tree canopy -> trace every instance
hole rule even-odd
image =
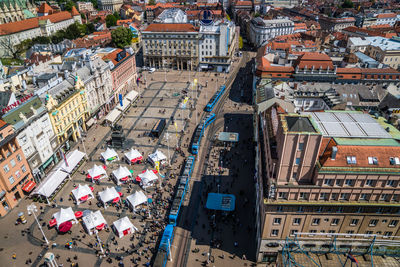
[[[354,7],[354,3],[350,0],[344,0],[343,5],[342,3],[342,8],[352,8]]]
[[[117,22],[118,19],[113,15],[111,14],[109,15],[107,15],[106,18],[106,25],[108,28],[114,26],[116,26]]]
[[[118,28],[112,31],[111,34],[112,40],[115,46],[119,48],[123,48],[130,45],[133,37],[133,35],[130,29],[128,28],[122,27],[118,27]]]

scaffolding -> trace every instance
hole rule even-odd
[[[390,236],[359,234],[325,233],[295,233],[292,238],[287,237],[282,250],[278,266],[291,267],[304,267],[313,266],[317,267],[336,266],[352,266],[355,262],[354,266],[386,266],[400,266],[400,236]]]

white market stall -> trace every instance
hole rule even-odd
[[[115,108],[109,113],[108,113],[104,121],[110,125],[114,125],[115,122],[119,119],[122,114],[122,112],[116,108]]]
[[[71,207],[67,207],[69,208],[61,208],[59,212],[53,214],[53,220],[51,220],[49,224],[52,225],[54,222],[56,225],[58,230],[62,232],[68,232],[73,224],[78,223],[78,222],[74,213]]]
[[[126,235],[133,233],[138,230],[131,222],[127,216],[124,217],[114,222],[113,224],[116,234],[121,238]]]
[[[154,153],[149,155],[148,157],[148,161],[155,167],[157,163],[161,166],[165,165],[167,161],[167,158],[161,151],[157,150]]]
[[[137,150],[132,148],[131,150],[124,154],[125,160],[126,160],[128,164],[141,163],[143,161],[143,157],[141,153]]]
[[[136,191],[135,193],[127,197],[127,201],[129,206],[130,206],[133,211],[135,211],[136,206],[138,206],[142,204],[147,202],[148,199],[146,195],[141,191]]]
[[[83,224],[86,231],[91,235],[93,234],[95,230],[99,231],[107,227],[107,223],[102,214],[100,211],[101,210],[98,210],[94,212],[91,212],[87,215],[82,217]]]
[[[107,148],[106,151],[101,153],[101,159],[107,164],[108,164],[120,159],[119,158],[117,153],[114,149],[110,148]]]
[[[107,207],[107,203],[112,201],[112,203],[116,203],[120,201],[120,195],[116,190],[114,187],[108,187],[103,191],[98,193],[99,195],[99,197],[103,204],[106,209]]]
[[[125,98],[129,100],[130,101],[132,102],[130,103],[134,103],[139,96],[139,93],[137,91],[133,90],[131,90],[126,96]]]
[[[79,184],[76,188],[72,190],[72,194],[75,200],[77,205],[78,205],[90,199],[94,198],[94,196],[92,192],[92,189],[87,185],[86,184],[84,185]]]
[[[154,171],[151,171],[147,169],[146,171],[138,175],[139,176],[135,179],[138,181],[138,180],[140,181],[140,185],[144,188],[151,187],[158,178]]]
[[[128,168],[124,166],[120,166],[120,167],[112,172],[111,176],[116,182],[119,186],[121,183],[125,183],[128,182],[129,179],[132,178],[132,175]]]
[[[122,102],[122,107],[119,102],[116,108],[123,112],[124,112],[130,107],[131,101],[125,97]]]
[[[92,180],[94,183],[94,180],[99,180],[108,177],[106,172],[105,168],[95,164],[93,167],[94,168],[89,169],[88,172],[87,178]]]

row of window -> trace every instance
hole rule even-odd
[[[5,157],[6,158],[7,158],[11,156],[12,155],[12,151],[13,153],[17,148],[15,144],[10,144],[11,150],[8,149],[4,149],[4,152],[0,154],[0,162],[4,160]],[[6,156],[3,158],[3,153]],[[5,145],[4,148],[6,148]]]
[[[336,186],[354,186],[356,180],[354,179],[348,179],[342,180],[343,179],[338,179],[334,181]],[[388,181],[381,181],[386,183],[381,185],[384,186],[396,187],[398,183],[396,180],[386,180]],[[372,186],[370,187],[376,186],[376,185],[378,181],[377,180],[367,179],[368,180],[364,180],[364,186]],[[324,180],[323,184],[329,186],[333,186],[334,184],[333,182],[334,180],[329,178],[328,179],[324,179]]]
[[[319,200],[349,200],[351,195],[350,193],[328,193],[322,192],[320,193],[319,194]],[[400,201],[400,198],[398,194],[389,194],[381,193],[378,200],[383,201]],[[371,200],[372,194],[362,193],[358,195],[358,201],[363,200],[368,201],[366,200]],[[300,192],[299,195],[299,199],[302,200],[308,200],[309,196],[309,194],[308,193]],[[285,192],[279,192],[278,195],[278,199],[287,199],[288,197],[287,193]]]
[[[385,213],[396,214],[400,214],[400,208],[388,208],[378,207],[375,209],[367,209],[367,210],[363,207],[358,207],[354,210],[351,210],[351,212],[352,213],[365,213],[363,212],[380,214]],[[328,213],[343,213],[344,211],[344,207],[328,207],[319,206],[315,207],[308,207],[307,212]],[[305,207],[303,206],[298,206],[296,212],[301,213],[305,212]],[[276,212],[283,212],[284,209],[283,206],[276,206]],[[348,214],[350,211],[346,210]]]
[[[10,169],[8,165],[9,164],[5,164],[3,167],[4,172],[7,173],[11,170]],[[11,168],[15,167],[16,165],[16,163],[14,159],[11,159],[10,162]],[[19,163],[22,159],[21,155],[19,154],[18,155],[17,153],[16,158]]]
[[[372,227],[376,226],[378,224],[379,220],[375,219],[371,219],[368,226]],[[391,220],[388,225],[390,227],[395,227],[399,224],[399,220]],[[292,225],[300,225],[301,223],[302,218],[293,218]],[[311,225],[320,225],[321,219],[319,218],[313,218],[312,221]],[[357,226],[360,220],[358,219],[352,219],[349,224],[349,226]],[[339,224],[340,220],[341,219],[335,218],[333,218],[330,224],[330,225],[335,226]],[[280,225],[282,221],[282,218],[274,218],[273,223],[273,225]],[[330,218],[326,218],[325,217],[324,222],[328,223]],[[387,221],[382,219],[382,223],[386,223]]]
[[[274,236],[278,236],[279,232],[279,230],[277,229],[272,229],[271,232],[271,236],[276,237]],[[389,237],[393,235],[393,232],[389,231],[385,231],[384,233],[384,237]],[[294,229],[290,231],[290,236],[293,236],[297,234],[298,232],[298,230]],[[313,233],[317,233],[317,230],[309,230],[309,232],[311,237]],[[353,234],[354,234],[354,230],[350,230],[345,233],[350,235]],[[373,233],[373,231],[366,231],[365,234],[370,235],[374,234]],[[337,232],[334,230],[329,230],[328,233],[333,234]],[[381,231],[377,231],[376,233],[377,235],[381,235],[382,233]],[[325,230],[321,230],[320,233],[326,233],[326,231]]]

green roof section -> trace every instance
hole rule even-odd
[[[23,11],[25,19],[33,18],[36,17],[32,12],[26,9],[23,10]]]
[[[38,110],[43,106],[43,105],[39,97],[35,96],[23,103],[22,103],[17,107],[11,110],[4,115],[2,116],[3,120],[12,125],[16,125],[18,122],[22,121],[22,117],[21,119],[20,114],[21,113],[28,119],[34,115],[33,110],[30,108],[32,107],[39,112]]]
[[[395,139],[400,140],[400,131],[393,126],[394,125],[389,124],[385,118],[383,117],[379,117],[377,120],[378,123],[385,129],[389,129],[388,133]]]
[[[397,141],[393,139],[383,138],[349,138],[335,137],[334,139],[337,144],[347,146],[345,145],[354,146],[392,146],[399,147],[400,143]]]

